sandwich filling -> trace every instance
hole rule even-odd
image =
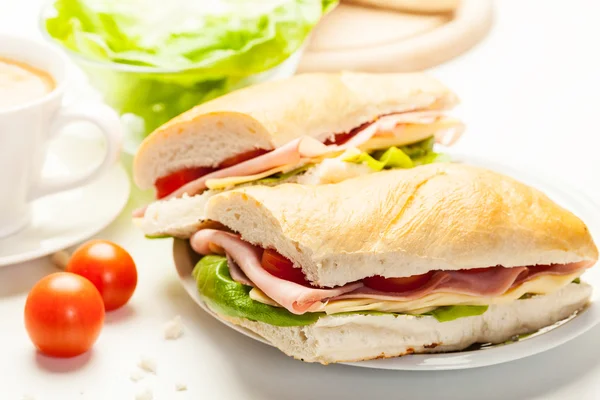
[[[256,149],[231,157],[214,166],[210,166],[186,168],[158,178],[155,182],[157,198],[162,199],[180,197],[185,194],[192,196],[200,193],[207,189],[221,189],[278,175],[303,172],[324,159],[338,156],[351,148],[356,156],[348,161],[363,163],[369,152],[394,148],[388,156],[403,161],[386,167],[412,167],[414,158],[420,164],[433,162],[437,160],[431,149],[419,157],[412,157],[403,150],[397,147],[422,142],[424,138],[432,138],[426,143],[433,145],[433,140],[449,146],[460,137],[463,127],[461,123],[444,115],[442,110],[425,110],[386,115],[346,133],[333,134],[323,142],[307,136],[296,139],[274,150]],[[363,151],[365,156],[359,157]]]
[[[579,276],[594,262],[586,261],[567,264],[540,265],[505,268],[501,266],[454,271],[434,270],[422,275],[398,278],[386,278],[379,276],[366,277],[359,281],[332,288],[318,287],[307,281],[301,269],[293,266],[292,262],[272,250],[258,247],[244,241],[235,234],[218,230],[204,229],[193,235],[190,242],[193,249],[203,256],[194,271],[201,294],[212,307],[224,314],[258,320],[280,326],[282,317],[286,325],[299,325],[310,323],[321,315],[347,313],[396,313],[433,316],[443,321],[485,313],[489,305],[507,303],[532,296],[552,293],[573,282],[577,283]],[[259,308],[260,312],[247,312]]]

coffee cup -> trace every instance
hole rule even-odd
[[[68,190],[87,184],[105,172],[117,159],[123,135],[122,127],[117,113],[102,103],[79,104],[67,107],[62,104],[67,79],[68,61],[62,53],[48,45],[22,38],[0,34],[0,237],[5,237],[23,228],[30,220],[31,202],[41,197]],[[99,164],[90,166],[89,170],[66,177],[43,176],[42,171],[50,140],[61,134],[65,126],[77,121],[86,121],[97,126],[104,137],[106,143],[104,157]]]

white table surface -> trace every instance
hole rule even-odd
[[[428,399],[600,399],[600,326],[567,344],[543,354],[501,365],[473,370],[445,372],[403,372],[368,370],[352,367],[311,365],[289,359],[276,350],[249,339],[225,327],[197,307],[178,284],[170,256],[170,240],[148,241],[130,223],[128,215],[134,204],[130,204],[122,216],[98,236],[116,241],[131,251],[139,270],[138,288],[131,302],[126,308],[108,315],[101,337],[89,354],[70,360],[55,360],[36,354],[24,330],[22,313],[27,292],[38,279],[56,270],[46,258],[0,269],[0,400],[21,399],[26,394],[38,399],[133,399],[136,393],[146,387],[152,388],[155,399],[354,399],[377,398]],[[468,123],[468,132],[456,148],[567,180],[600,202],[600,50],[600,3],[593,1],[502,0],[497,2],[497,22],[488,38],[466,55],[431,71],[460,94],[463,101],[459,114]],[[38,0],[0,0],[0,30],[39,37],[36,26]],[[128,376],[143,353],[157,360],[159,373],[136,384]],[[166,342],[163,338],[163,324],[179,313],[185,322],[185,335],[179,341]],[[188,392],[175,392],[175,382],[188,384]]]

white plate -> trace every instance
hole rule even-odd
[[[39,199],[33,203],[31,221],[27,227],[12,236],[0,240],[0,266],[23,262],[50,254],[73,245],[92,236],[104,228],[117,217],[127,203],[130,187],[128,176],[121,165],[115,165],[112,169],[92,183],[82,187]],[[83,135],[85,125],[81,124],[78,130],[71,135],[62,135],[53,142],[43,171],[50,176],[76,174],[90,167],[94,160],[99,160],[103,151],[103,146],[96,140],[94,135]]]
[[[595,289],[589,307],[571,318],[556,324],[524,339],[506,345],[484,346],[474,350],[450,353],[410,355],[396,358],[372,360],[345,364],[359,367],[396,370],[442,370],[463,369],[487,366],[519,359],[546,351],[562,344],[582,334],[600,322],[600,304],[598,300],[600,293]],[[576,214],[585,221],[595,239],[600,237],[600,208],[591,200],[568,185],[553,178],[544,178],[520,171],[508,166],[469,156],[459,156],[454,158],[471,164],[478,165],[506,174],[541,190],[558,203]],[[217,318],[215,314],[209,310],[198,294],[196,283],[190,274],[198,257],[191,249],[186,241],[174,240],[173,251],[175,265],[182,284],[188,293],[200,307],[226,325],[247,336],[269,345],[265,339],[248,330]],[[596,288],[600,288],[600,267],[595,267],[583,274],[584,280]]]

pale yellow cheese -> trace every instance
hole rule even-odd
[[[217,189],[223,189],[250,182],[265,178],[276,173],[284,172],[288,172],[298,167],[294,164],[288,164],[282,166],[276,167],[264,172],[257,174],[245,176],[238,176],[216,179],[211,179],[207,180],[206,184],[207,188],[214,190]]]
[[[406,301],[366,299],[352,299],[336,300],[324,303],[319,307],[312,308],[311,311],[332,314],[347,312],[366,311],[394,312],[398,313],[421,314],[441,306],[460,305],[482,305],[501,304],[517,300],[526,293],[543,295],[551,293],[567,285],[582,274],[582,271],[569,275],[559,276],[545,275],[526,282],[500,296],[492,297],[480,297],[460,294],[444,293],[435,293],[427,295],[419,299]],[[253,300],[273,306],[280,306],[257,288],[253,288],[249,295]]]
[[[439,132],[455,129],[460,130],[464,129],[463,124],[458,120],[444,117],[433,123],[427,124],[402,124],[397,126],[398,132],[393,131],[381,133],[372,137],[371,139],[359,146],[360,150],[365,151],[388,148],[392,146],[403,146],[418,142],[427,138]]]

